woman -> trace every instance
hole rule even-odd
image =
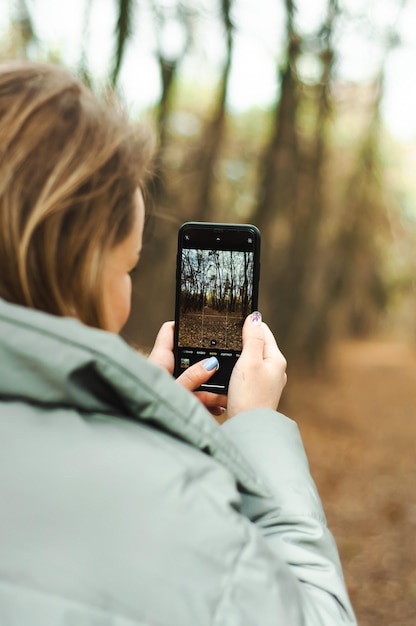
[[[243,327],[243,351],[231,378],[226,422],[220,427],[203,405],[216,413],[223,398],[189,393],[212,375],[211,364],[191,367],[176,383],[165,369],[172,371],[172,323],[163,325],[149,360],[133,351],[117,335],[130,313],[131,273],[140,255],[144,217],[143,188],[151,152],[147,135],[131,126],[114,103],[100,104],[84,86],[59,67],[23,62],[0,66],[0,503],[0,623],[9,626],[81,625],[85,624],[197,626],[214,625],[322,625],[355,624],[334,542],[329,532],[295,423],[275,411],[286,380],[285,363],[272,335],[258,314],[250,316]]]

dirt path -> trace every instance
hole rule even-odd
[[[360,626],[416,626],[416,348],[393,342],[366,342],[341,344],[332,352],[330,372],[318,377],[296,377],[289,371],[289,382],[282,409],[297,421],[301,430],[314,476],[323,500],[329,524],[337,540],[351,597]]]

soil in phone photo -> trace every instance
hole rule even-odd
[[[241,350],[241,331],[244,318],[242,318],[241,313],[232,313],[223,315],[209,307],[204,307],[204,311],[199,314],[188,313],[182,314],[179,337],[179,344],[182,346],[192,346],[204,348],[212,348],[234,350]]]

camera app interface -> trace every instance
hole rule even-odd
[[[246,232],[230,232],[214,238],[209,248],[203,246],[198,236],[184,235],[181,255],[180,278],[178,343],[181,369],[185,369],[198,360],[214,355],[220,360],[220,372],[230,372],[241,352],[241,331],[245,318],[252,310],[253,299],[254,243],[253,235]]]

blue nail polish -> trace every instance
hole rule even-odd
[[[213,356],[203,363],[203,367],[208,371],[211,371],[215,369],[218,369],[219,365],[219,363],[216,357]]]

